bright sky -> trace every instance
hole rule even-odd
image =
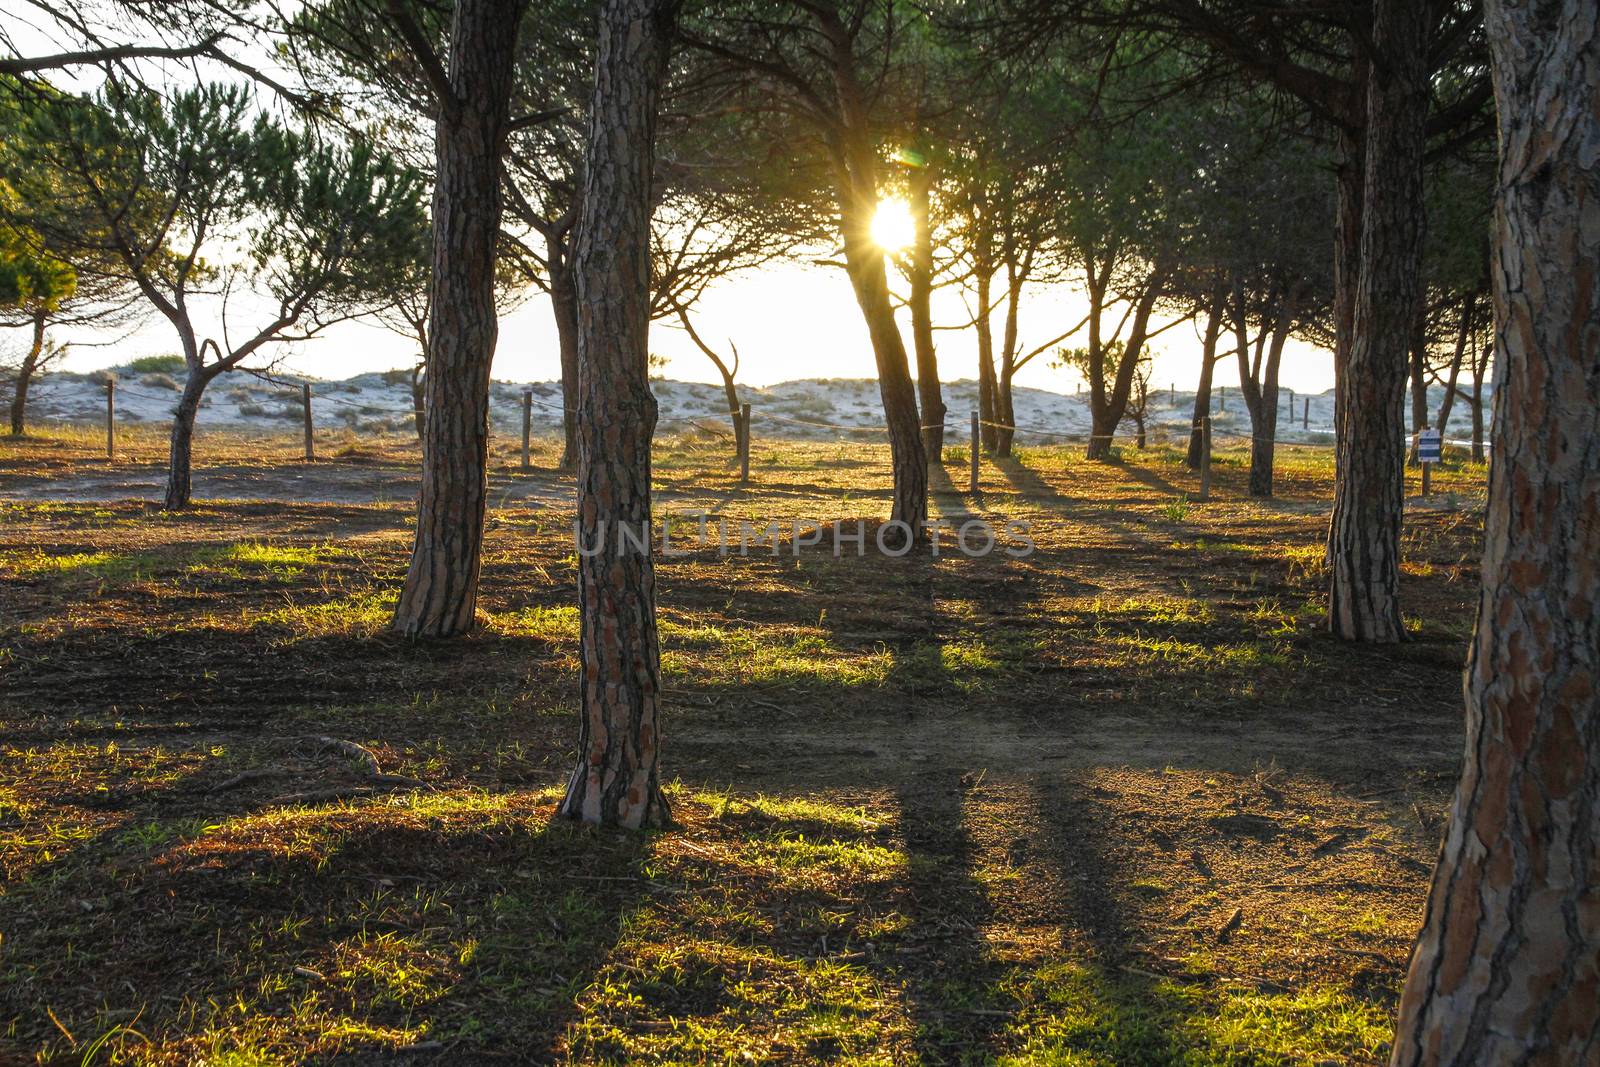
[[[742,356],[739,382],[761,386],[802,377],[875,378],[875,367],[865,325],[841,268],[783,263],[733,277],[709,289],[694,313],[695,326],[707,343],[726,353],[730,337]],[[284,348],[283,371],[331,379],[411,365],[413,343],[376,325],[350,323],[336,326],[314,340]],[[537,293],[503,317],[493,373],[500,380],[541,381],[559,378],[557,339],[548,299]],[[102,346],[74,348],[65,361],[65,369],[90,370],[143,355],[177,351],[176,339],[165,320],[153,315],[135,332],[108,345],[109,337],[67,335],[58,340],[100,341]],[[1024,352],[1073,326],[1085,313],[1081,293],[1069,286],[1059,286],[1024,300],[1020,331]],[[1192,389],[1198,376],[1200,347],[1194,324],[1186,322],[1157,337],[1152,388]],[[714,367],[680,329],[663,322],[652,325],[651,351],[668,358],[665,377],[689,381],[718,381]],[[1292,340],[1285,352],[1281,381],[1298,392],[1317,392],[1333,388],[1330,354]],[[942,378],[947,381],[976,378],[976,338],[973,330],[948,329],[935,334]],[[1070,393],[1077,387],[1075,374],[1050,368],[1044,353],[1018,373],[1018,384]],[[956,290],[937,291],[933,311],[936,326],[960,327],[971,316]],[[1217,364],[1216,383],[1230,385],[1237,383],[1236,360],[1226,359]],[[235,302],[229,332],[242,333],[255,317]],[[901,331],[910,347],[909,314],[901,310]],[[1083,344],[1081,335],[1065,343]]]
[[[799,378],[869,378],[877,376],[866,329],[843,269],[796,262],[776,264],[727,279],[709,288],[693,316],[703,339],[726,354],[730,337],[742,353],[739,382],[761,386]],[[332,379],[412,365],[414,343],[375,324],[359,322],[338,325],[311,341],[278,348],[283,372]],[[547,298],[536,292],[503,317],[493,373],[500,380],[543,381],[559,378],[557,338]],[[177,352],[178,346],[170,325],[153,313],[134,333],[113,337],[85,332],[55,336],[58,341],[77,342],[61,365],[68,370],[91,370],[144,355]],[[1085,311],[1081,290],[1064,285],[1026,296],[1021,310],[1021,350],[1027,351],[1080,321]],[[1200,345],[1193,324],[1182,324],[1156,338],[1152,389],[1192,389],[1198,377]],[[664,376],[687,381],[719,381],[713,366],[680,329],[664,321],[652,326],[651,351],[668,359]],[[1331,354],[1292,340],[1284,353],[1280,383],[1299,392],[1321,392],[1333,386]],[[976,378],[977,342],[972,329],[942,329],[935,335],[942,381]],[[1071,393],[1079,381],[1074,373],[1052,369],[1044,353],[1019,372],[1017,384]],[[932,308],[936,327],[958,327],[970,320],[970,311],[954,287],[936,291]],[[53,51],[65,45],[10,14],[5,25],[24,50]],[[234,297],[228,329],[234,338],[265,321],[266,308]],[[1237,385],[1236,360],[1220,361],[1215,378],[1218,385]],[[96,79],[86,71],[85,82],[58,78],[75,89],[88,89]],[[910,349],[909,315],[901,310],[901,329]],[[896,277],[890,283],[903,294],[904,281]],[[998,345],[1001,322],[997,315],[994,328]],[[0,331],[0,345],[15,344]],[[1085,344],[1081,335],[1064,343]]]

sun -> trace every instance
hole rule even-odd
[[[916,233],[915,223],[909,204],[902,199],[883,199],[879,203],[871,223],[870,231],[873,241],[886,252],[895,253],[907,247],[914,241]]]

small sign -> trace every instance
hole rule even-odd
[[[1442,433],[1435,429],[1425,429],[1420,432],[1418,442],[1418,461],[1425,464],[1440,462],[1442,450]]]

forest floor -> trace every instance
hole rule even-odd
[[[659,834],[596,833],[550,820],[575,744],[577,645],[570,478],[552,472],[553,445],[540,441],[530,474],[497,442],[478,634],[458,642],[411,642],[384,632],[411,545],[409,490],[351,500],[326,486],[407,486],[414,444],[328,445],[322,464],[295,463],[293,439],[202,438],[197,483],[237,496],[166,515],[147,502],[38,490],[74,478],[145,478],[162,442],[133,435],[109,466],[87,432],[0,444],[0,702],[0,1063],[717,1063],[1379,1064],[1461,748],[1460,672],[1476,599],[1484,468],[1451,463],[1434,478],[1439,495],[1407,505],[1402,582],[1410,641],[1387,649],[1347,646],[1323,634],[1321,542],[1332,487],[1326,451],[1286,450],[1274,501],[1246,500],[1244,454],[1219,455],[1214,500],[1200,504],[1178,453],[1163,446],[1092,465],[1074,448],[1033,448],[982,467],[982,498],[968,498],[961,450],[933,483],[940,514],[1029,522],[1034,554],[928,558],[834,557],[828,545],[722,556],[713,545],[657,562],[667,712],[663,765],[678,826]],[[887,450],[864,444],[759,443],[746,489],[716,443],[671,439],[657,447],[658,511],[760,521],[873,518],[887,512]]]

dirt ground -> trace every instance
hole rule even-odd
[[[235,443],[206,452],[194,509],[170,516],[137,499],[159,475],[154,442],[112,466],[84,439],[5,445],[0,457],[0,1061],[169,1063],[788,1062],[1147,1064],[1379,1063],[1461,747],[1460,674],[1477,588],[1483,468],[1448,464],[1405,522],[1403,598],[1410,640],[1391,649],[1347,646],[1322,634],[1321,541],[1331,487],[1325,451],[1286,452],[1274,501],[1245,500],[1245,456],[1219,456],[1215,500],[1193,501],[1194,479],[1168,447],[1092,465],[1068,448],[1034,448],[985,466],[979,498],[934,479],[940,514],[1028,522],[1038,550],[1028,557],[936,558],[835,557],[824,547],[724,555],[708,546],[657,564],[668,714],[664,764],[679,825],[663,835],[597,835],[550,822],[559,783],[574,761],[576,630],[570,482],[543,441],[531,473],[497,450],[478,633],[459,642],[406,642],[383,628],[411,546],[407,442],[294,464],[292,441]],[[747,489],[713,443],[672,439],[657,448],[658,511],[758,521],[875,519],[888,509],[883,447],[779,443],[758,449]]]

